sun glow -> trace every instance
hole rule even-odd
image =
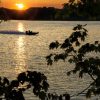
[[[24,4],[20,3],[17,3],[16,5],[19,10],[23,10],[24,8]]]

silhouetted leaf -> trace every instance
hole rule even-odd
[[[49,47],[51,49],[58,48],[59,46],[59,42],[57,40],[56,42],[52,42]]]
[[[76,41],[76,46],[79,46],[80,45],[79,41]]]
[[[46,92],[48,90],[49,86],[50,85],[46,82],[48,81],[43,81],[43,87],[42,87]]]
[[[100,41],[95,41],[95,44],[98,44],[99,42]]]
[[[91,97],[91,92],[92,92],[90,88],[86,94],[86,97],[89,98]]]
[[[2,96],[4,92],[3,89],[3,87],[0,87],[0,96]]]
[[[67,72],[67,75],[70,76],[71,75],[71,71]]]
[[[9,81],[5,76],[3,80],[5,82],[3,83],[9,85]]]
[[[19,82],[23,84],[26,80],[27,82],[27,77],[25,72],[21,73],[20,73],[17,78]]]
[[[19,84],[18,80],[14,80],[11,82],[11,86],[14,87],[18,87],[19,85]]]
[[[39,97],[41,100],[45,100],[46,94],[44,91],[40,91],[42,92],[39,92]]]

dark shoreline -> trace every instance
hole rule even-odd
[[[100,21],[100,20],[32,20],[20,19],[10,19],[8,20],[13,20],[18,21],[16,20],[23,21],[84,21],[82,22],[87,21]]]
[[[52,7],[42,7],[44,8],[38,7],[33,7],[26,10],[21,11],[17,10],[4,8],[0,7],[0,14],[5,17],[0,17],[0,19],[15,20],[21,20],[36,21],[100,21],[100,17],[99,17],[100,15],[96,16],[97,15],[93,16],[89,15],[87,16],[81,15],[83,16],[77,15],[70,15],[66,14],[69,16],[64,18],[62,17],[66,15],[63,14],[65,13],[61,14],[58,12],[62,12],[62,9],[60,9]],[[58,13],[58,15],[56,14]]]

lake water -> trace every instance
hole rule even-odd
[[[66,92],[66,91],[70,94],[75,94],[81,91],[88,86],[89,82],[91,81],[89,78],[89,76],[85,76],[83,79],[79,79],[78,80],[77,75],[71,75],[69,78],[66,74],[67,71],[71,70],[72,66],[72,65],[65,63],[61,61],[57,63],[55,63],[51,66],[48,66],[46,62],[45,56],[47,56],[51,52],[48,47],[49,47],[49,44],[53,41],[58,40],[61,42],[67,37],[71,34],[73,26],[77,25],[78,24],[87,24],[86,28],[88,29],[89,33],[88,39],[85,41],[90,42],[92,42],[96,40],[100,40],[100,21],[89,21],[91,22],[85,21],[84,22],[78,21],[32,21],[6,21],[8,22],[1,23],[0,26],[0,76],[5,76],[9,78],[10,79],[15,79],[17,75],[21,72],[29,70],[38,71],[42,72],[47,76],[50,87],[49,91],[52,92],[56,92],[57,94],[61,94]],[[15,31],[25,32],[26,30],[30,30],[39,32],[40,33],[36,36],[29,36],[24,34],[14,34]],[[36,100],[40,100],[36,97],[35,97],[31,91],[30,89],[29,91],[28,91],[24,93],[26,100]],[[85,96],[80,96],[78,97],[74,97],[70,100],[85,100],[87,99],[83,97]],[[92,98],[89,100],[97,100],[98,97],[94,97],[96,98]],[[8,31],[13,32],[13,34],[9,34],[7,33]]]

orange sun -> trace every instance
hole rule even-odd
[[[17,8],[17,9],[22,10],[24,9],[24,4],[20,3],[18,3],[16,4]]]

